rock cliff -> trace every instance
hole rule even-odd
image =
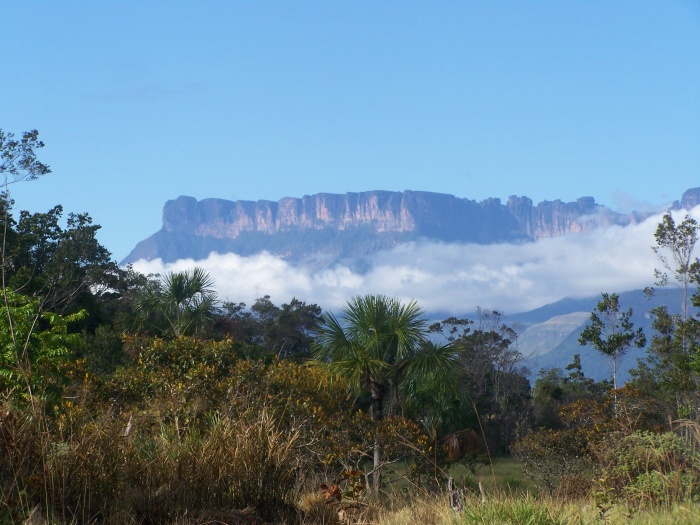
[[[545,201],[536,205],[527,197],[511,196],[504,205],[498,198],[476,201],[445,194],[417,191],[392,192],[388,191],[369,191],[358,193],[334,194],[321,193],[297,198],[284,198],[278,201],[231,201],[213,198],[198,201],[191,197],[181,196],[164,204],[162,229],[136,246],[123,263],[144,259],[160,258],[167,262],[183,258],[203,258],[213,251],[221,253],[231,252],[248,255],[265,250],[292,260],[299,260],[314,254],[322,254],[331,258],[359,257],[408,241],[424,238],[447,242],[462,242],[484,244],[503,242],[523,242],[587,231],[596,225],[624,225],[643,219],[643,214],[622,215],[597,204],[592,197],[582,197],[573,202]],[[700,188],[683,194],[682,206],[688,207],[700,201]]]

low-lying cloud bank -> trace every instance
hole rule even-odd
[[[133,267],[143,273],[162,273],[200,266],[214,275],[221,299],[250,304],[265,294],[278,304],[288,302],[292,297],[330,309],[337,309],[353,296],[370,293],[416,300],[426,311],[462,314],[473,312],[478,306],[512,314],[533,309],[566,297],[589,297],[605,292],[621,292],[653,285],[653,271],[659,264],[651,248],[661,214],[636,225],[601,229],[589,233],[541,240],[535,243],[490,245],[448,244],[427,241],[408,243],[368,258],[368,269],[360,274],[341,264],[319,270],[309,265],[294,265],[268,253],[247,257],[230,254],[212,254],[205,260],[182,260],[165,265],[160,261],[138,261]],[[698,220],[700,214],[700,206],[689,213]],[[680,213],[675,218],[679,222],[685,215]]]

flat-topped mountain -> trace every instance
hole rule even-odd
[[[625,225],[642,220],[648,215],[639,213],[620,214],[596,203],[593,197],[582,197],[573,202],[545,201],[536,205],[527,197],[511,196],[505,204],[498,197],[477,201],[445,194],[409,190],[402,192],[376,191],[340,194],[321,193],[300,198],[284,198],[278,201],[231,201],[213,198],[198,201],[191,197],[181,196],[164,204],[162,229],[136,246],[122,263],[161,258],[165,263],[184,258],[203,259],[212,252],[250,255],[264,250],[295,262],[318,253],[330,259],[360,257],[410,241],[424,238],[438,241],[486,244],[505,242],[528,242],[541,238],[584,232],[598,225]],[[679,206],[700,202],[700,188],[685,193]]]

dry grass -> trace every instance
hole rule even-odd
[[[185,516],[196,516],[212,523],[244,523],[247,518],[240,511],[245,509],[258,519],[286,519],[297,514],[294,508],[294,492],[300,464],[297,432],[279,428],[271,413],[247,414],[234,420],[228,417],[214,418],[200,431],[193,429],[181,433],[172,425],[164,425],[157,431],[135,428],[125,437],[123,422],[107,417],[99,421],[88,421],[74,428],[62,440],[52,436],[33,420],[5,410],[0,421],[2,493],[0,504],[0,523],[20,523],[30,515],[35,523],[39,518],[60,523],[170,523]]]
[[[519,525],[523,524],[540,525],[676,525],[694,525],[700,522],[700,504],[676,505],[666,509],[652,509],[634,512],[624,506],[613,506],[602,511],[593,500],[576,504],[568,503],[547,497],[542,498],[501,494],[491,494],[483,503],[480,498],[473,497],[465,501],[465,511],[457,512],[450,509],[445,498],[426,498],[405,506],[381,513],[373,525],[457,525],[466,524],[493,525]]]

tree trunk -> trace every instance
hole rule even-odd
[[[383,384],[371,380],[370,388],[372,399],[371,411],[370,414],[375,425],[375,434],[373,460],[373,473],[372,478],[373,484],[372,489],[375,494],[378,494],[381,481],[381,469],[382,459],[381,444],[377,437],[377,430],[376,428],[381,421],[382,417],[385,388]]]
[[[378,494],[381,481],[381,465],[382,461],[381,452],[381,446],[379,442],[375,437],[374,445],[373,464],[373,472],[372,481],[373,483],[372,490],[374,494]]]

